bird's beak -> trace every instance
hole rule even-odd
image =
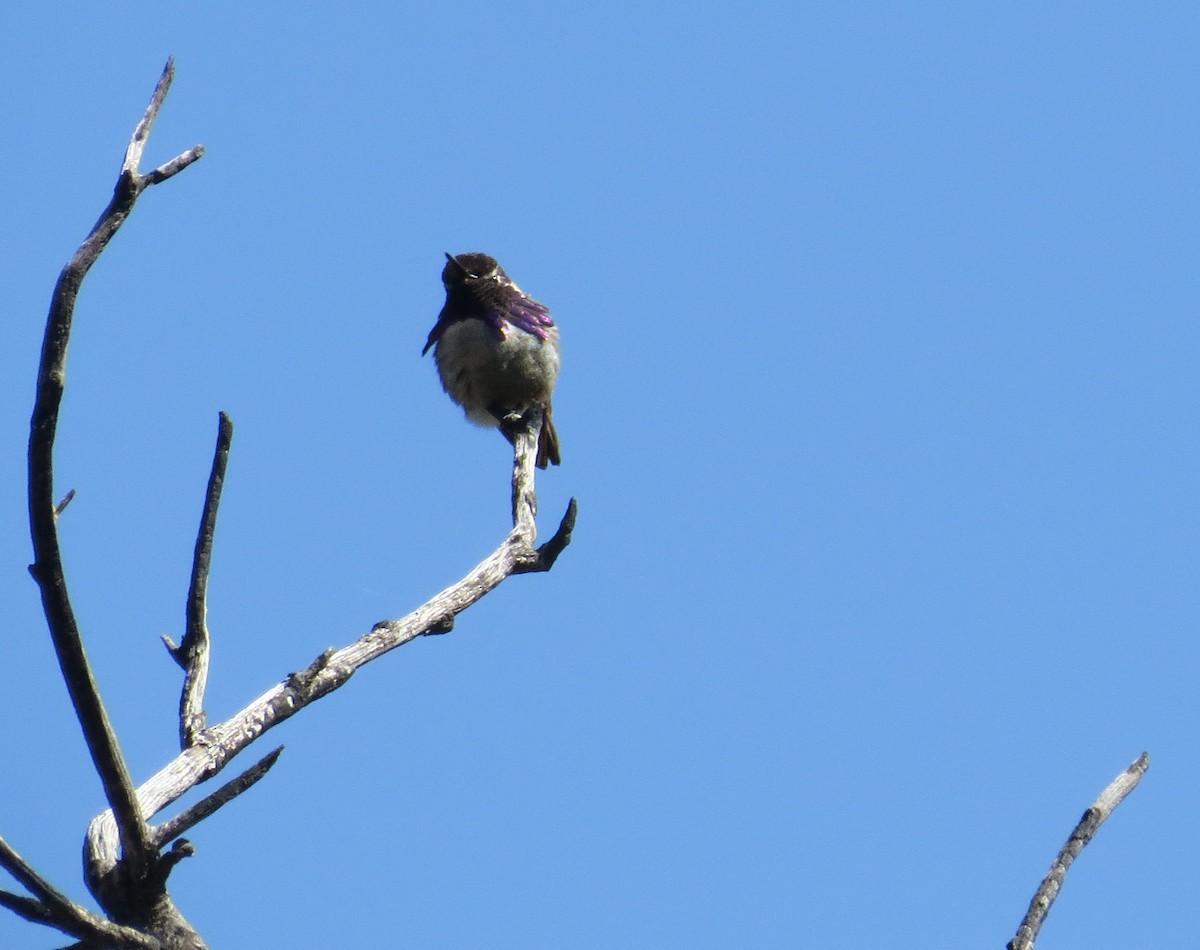
[[[477,275],[468,270],[456,257],[448,252],[444,252],[448,261],[453,263],[466,278],[477,279],[479,275]]]

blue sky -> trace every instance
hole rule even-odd
[[[1072,870],[1039,947],[1188,946],[1197,935],[1197,669],[1198,178],[1196,7],[1183,3],[485,4],[447,6],[356,3],[277,9],[211,1],[136,16],[90,4],[27,5],[0,13],[0,206],[4,207],[0,409],[0,833],[63,890],[82,899],[78,846],[102,800],[55,668],[28,565],[24,456],[37,350],[53,280],[108,200],[125,144],[168,54],[179,73],[146,155],[153,164],[203,142],[205,159],[147,195],[83,286],[58,445],[58,486],[79,492],[62,523],[68,578],[101,686],[139,781],[172,757],[179,676],[157,639],[182,627],[188,567],[220,409],[237,425],[209,592],[214,648],[209,714],[222,719],[321,652],[417,605],[485,557],[507,530],[509,453],[501,438],[466,425],[419,352],[440,305],[443,251],[487,251],[557,315],[565,359],[555,406],[565,462],[539,479],[544,534],[573,495],[580,503],[576,540],[550,575],[516,578],[460,618],[455,632],[395,651],[264,741],[288,746],[269,778],[190,835],[198,851],[172,877],[176,901],[213,946],[620,947],[1000,947],[1012,934],[1038,881],[1084,806],[1145,748],[1152,771]],[[0,946],[59,947],[55,933],[0,915]]]

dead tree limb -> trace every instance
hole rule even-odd
[[[361,666],[421,636],[445,633],[453,628],[455,617],[514,574],[547,571],[570,540],[577,508],[573,498],[553,538],[540,548],[532,547],[536,538],[534,476],[539,419],[530,419],[516,437],[513,468],[514,526],[495,551],[462,578],[401,619],[382,621],[345,647],[323,651],[306,669],[294,672],[224,722],[206,728],[202,741],[185,749],[137,790],[141,813],[151,817],[196,786],[220,773],[232,759],[264,733],[346,683]],[[84,849],[90,877],[107,878],[116,870],[119,839],[111,809],[91,821]]]
[[[194,744],[207,723],[203,707],[209,669],[210,639],[207,624],[207,588],[218,508],[231,446],[233,427],[228,415],[222,411],[219,415],[218,435],[197,538],[194,550],[192,573],[187,602],[185,634],[179,647],[175,647],[169,638],[164,637],[168,650],[185,672],[179,711],[180,746],[182,750]]]
[[[1110,783],[1086,811],[1060,851],[1038,889],[1015,936],[1007,945],[1007,950],[1033,950],[1035,941],[1051,906],[1058,895],[1071,864],[1115,809],[1138,784],[1149,767],[1149,755],[1144,753]]]
[[[65,378],[65,358],[76,298],[84,277],[130,213],[139,194],[150,185],[167,179],[203,154],[198,146],[148,176],[137,170],[148,136],[173,77],[173,64],[168,62],[148,107],[131,138],[112,200],[86,240],[63,270],[54,291],[43,344],[29,445],[29,511],[35,562],[29,568],[38,585],[59,664],[89,750],[117,822],[123,855],[135,877],[144,876],[154,855],[148,827],[139,811],[130,775],[91,671],[66,587],[57,530],[58,507],[53,494],[53,447]]]
[[[151,877],[158,855],[149,827],[139,806],[130,774],[91,670],[66,586],[57,529],[57,517],[61,510],[54,497],[53,450],[65,380],[65,360],[76,300],[86,274],[130,214],[138,197],[145,189],[168,179],[202,156],[204,148],[196,146],[149,173],[140,173],[139,166],[147,140],[174,76],[173,61],[168,61],[146,110],[131,137],[111,201],[88,236],[61,273],[54,289],[42,348],[29,441],[29,511],[34,560],[29,569],[38,586],[55,652],[90,754],[115,819],[123,874],[135,887]],[[95,894],[113,918],[138,918],[146,908],[106,906],[103,894]]]
[[[194,852],[181,835],[260,780],[277,760],[280,748],[179,815],[152,828],[147,820],[197,785],[217,775],[238,754],[268,730],[344,684],[359,667],[420,636],[449,632],[457,615],[514,574],[548,571],[570,541],[577,507],[573,498],[552,540],[536,548],[535,456],[542,418],[536,413],[514,422],[513,527],[497,549],[458,582],[403,618],[379,623],[348,646],[324,651],[307,669],[294,672],[224,723],[207,728],[203,706],[209,663],[207,589],[217,512],[233,430],[223,412],[194,553],[184,636],[178,648],[165,637],[169,651],[186,673],[180,703],[181,754],[136,790],[87,659],[66,586],[56,522],[74,492],[55,505],[53,459],[55,436],[65,383],[65,360],[76,300],[84,277],[128,216],[142,191],[179,173],[204,153],[198,145],[146,174],[139,171],[142,152],[175,73],[169,60],[148,106],[130,140],[111,202],[56,282],[43,343],[29,443],[29,510],[35,560],[29,569],[39,587],[56,656],[110,808],[90,823],[84,849],[86,883],[109,918],[98,917],[52,888],[0,838],[0,865],[33,894],[29,898],[0,889],[0,906],[79,939],[75,947],[151,950],[205,950],[204,942],[173,905],[166,891],[167,877],[178,862]]]
[[[4,906],[28,920],[50,926],[86,941],[99,941],[100,945],[139,950],[157,950],[157,942],[130,928],[123,927],[96,915],[69,899],[41,877],[4,839],[0,838],[0,865],[33,894],[36,898],[27,898],[0,890],[0,906]]]

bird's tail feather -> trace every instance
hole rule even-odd
[[[544,410],[543,423],[539,439],[536,463],[539,468],[546,469],[548,464],[561,465],[560,446],[559,439],[552,420],[551,408],[548,404]]]

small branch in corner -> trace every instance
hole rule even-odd
[[[1051,906],[1059,894],[1067,872],[1073,862],[1116,808],[1139,783],[1149,767],[1149,755],[1145,752],[1111,782],[1084,814],[1059,853],[1035,894],[1014,938],[1007,945],[1006,950],[1033,950],[1035,942]]]

